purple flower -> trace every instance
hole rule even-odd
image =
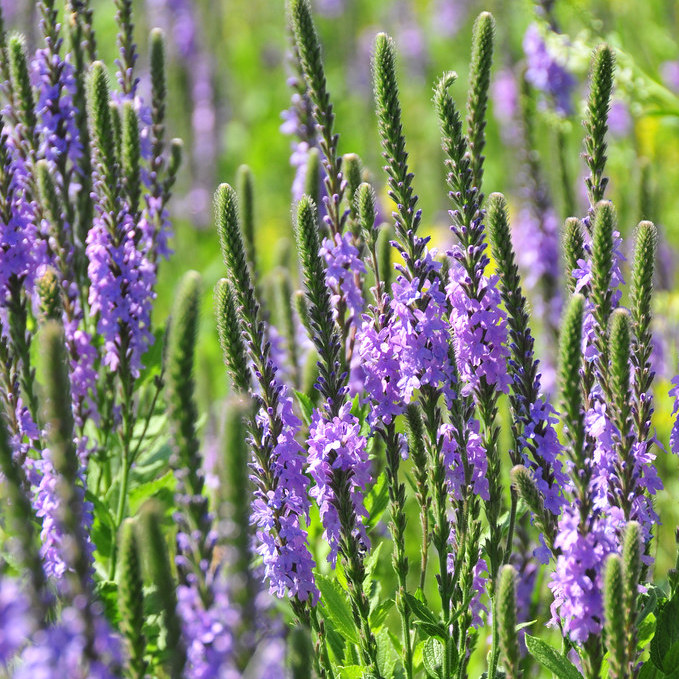
[[[369,549],[369,542],[363,521],[369,517],[364,505],[364,495],[372,481],[371,466],[366,447],[368,441],[360,433],[360,424],[357,418],[351,414],[351,403],[345,403],[340,410],[339,414],[328,421],[324,413],[317,409],[313,414],[307,442],[309,446],[308,471],[316,485],[311,489],[311,495],[318,503],[321,519],[325,529],[324,536],[330,546],[329,562],[335,567],[342,536],[336,491],[335,472],[340,471],[347,475],[354,514],[354,528],[353,535],[365,549]]]
[[[560,518],[555,546],[561,550],[549,586],[555,596],[551,608],[553,625],[560,624],[563,631],[573,642],[584,643],[591,634],[598,634],[602,631],[603,611],[603,571],[606,558],[618,550],[618,532],[622,524],[621,517],[614,515],[593,515],[588,521],[585,529],[581,530],[579,524],[580,517],[578,504],[568,504]]]
[[[667,61],[662,64],[660,68],[661,77],[664,83],[667,87],[675,92],[679,92],[679,61],[676,60],[672,61]]]
[[[548,96],[557,113],[566,116],[573,112],[571,97],[576,82],[574,78],[549,50],[536,24],[531,24],[526,31],[523,41],[523,47],[526,58],[527,69],[525,76],[527,81],[534,87]]]
[[[283,598],[286,592],[302,601],[309,599],[315,604],[319,596],[312,570],[315,565],[306,543],[307,534],[301,524],[308,521],[309,502],[307,492],[309,482],[304,473],[304,451],[295,438],[301,427],[301,421],[294,415],[292,400],[285,386],[276,387],[279,391],[279,412],[270,414],[261,410],[257,417],[257,423],[261,428],[264,441],[271,436],[270,417],[280,418],[281,430],[273,444],[271,467],[275,481],[272,489],[264,490],[259,481],[265,473],[255,458],[252,464],[253,473],[252,478],[257,487],[254,494],[253,509],[251,522],[256,526],[256,533],[259,543],[256,551],[263,557],[265,576],[269,581],[271,593]]]
[[[319,14],[328,17],[338,17],[343,13],[346,7],[346,0],[316,0],[316,7]]]
[[[670,437],[670,447],[673,453],[679,454],[679,418],[677,415],[679,412],[679,376],[675,376],[672,380],[672,387],[668,394],[674,399],[673,412],[672,411],[673,424]]]
[[[466,446],[460,451],[457,433],[451,424],[442,424],[439,430],[439,434],[443,439],[442,447],[450,496],[458,500],[464,499],[466,493],[465,472],[465,465],[469,467],[471,471],[470,484],[474,492],[484,500],[489,500],[489,488],[486,476],[487,470],[487,459],[481,436],[479,422],[472,419],[468,424],[463,440],[466,441]]]
[[[470,8],[470,4],[469,0],[435,0],[430,11],[432,19],[431,24],[432,29],[438,34],[447,38],[452,38],[457,34],[467,18]]]
[[[633,125],[633,121],[628,107],[626,103],[617,99],[611,105],[608,117],[608,121],[609,129],[614,136],[621,137],[627,136],[630,132]]]
[[[70,62],[64,60],[49,48],[38,49],[32,63],[32,80],[37,90],[36,113],[39,121],[36,130],[40,137],[39,157],[46,159],[54,165],[66,156],[76,168],[82,155],[82,146],[76,121],[77,110],[72,102],[76,91],[75,72]]]
[[[92,626],[88,625],[82,611],[74,607],[68,607],[62,611],[60,621],[47,629],[36,632],[33,637],[32,642],[23,652],[17,667],[13,675],[14,679],[62,679],[67,676],[71,679],[115,679],[120,676],[123,659],[121,639],[113,631],[101,612],[92,607]]]
[[[88,274],[91,282],[89,297],[91,312],[97,315],[97,329],[105,341],[104,363],[114,372],[118,370],[122,360],[134,377],[138,376],[142,367],[141,357],[154,339],[151,330],[151,305],[155,295],[153,288],[156,278],[155,267],[138,246],[137,241],[141,234],[138,226],[126,210],[115,216],[108,213],[98,199],[96,216],[87,237]]]
[[[353,242],[354,238],[350,231],[341,235],[335,233],[334,242],[329,238],[324,239],[320,252],[326,263],[326,284],[333,293],[330,299],[336,316],[339,303],[343,302],[350,314],[349,322],[355,326],[359,325],[364,306],[364,301],[361,286],[361,277],[366,271],[364,263],[360,258],[358,250]]]
[[[545,508],[557,517],[560,513],[565,501],[562,493],[570,487],[568,478],[563,471],[560,457],[562,450],[555,428],[558,418],[552,406],[541,397],[536,403],[531,404],[526,423],[521,436],[522,447],[520,451],[525,466],[531,470],[535,482],[542,495]],[[530,458],[526,453],[526,448],[530,449],[532,454]]]
[[[506,344],[507,337],[506,316],[500,307],[500,293],[497,287],[497,277],[481,275],[476,284],[479,290],[478,299],[469,296],[468,291],[473,284],[465,269],[455,261],[451,266],[450,277],[447,293],[452,309],[451,314],[451,322],[455,336],[455,347],[458,370],[463,383],[461,393],[466,395],[480,388],[482,380],[502,393],[508,393],[510,382],[506,364],[509,354]]]
[[[7,664],[26,643],[37,625],[31,610],[29,599],[23,591],[18,581],[6,576],[0,576],[0,667]]]
[[[210,600],[207,606],[196,583],[181,585],[177,587],[178,613],[182,622],[182,631],[187,651],[187,666],[185,670],[187,679],[208,679],[224,677],[228,672],[234,669],[234,633],[239,621],[239,613],[230,602],[226,577],[222,568],[217,568],[217,572],[209,575],[206,585]]]
[[[494,106],[493,110],[496,118],[505,125],[511,124],[514,120],[518,110],[519,98],[519,94],[515,76],[511,69],[503,69],[497,73],[492,84],[492,95]]]
[[[430,385],[434,387],[450,385],[453,380],[448,351],[449,330],[446,299],[436,272],[439,266],[431,257],[431,253],[426,252],[423,273],[428,273],[434,280],[425,279],[422,283],[417,277],[410,281],[400,275],[392,285],[392,296],[383,326],[378,332],[368,315],[364,316],[364,323],[357,335],[357,344],[364,375],[365,393],[373,405],[368,417],[371,425],[380,420],[387,423],[395,416],[401,413],[406,405],[412,401],[414,394],[421,386]]]
[[[40,480],[36,484],[32,504],[37,518],[41,521],[41,545],[40,550],[45,574],[60,586],[65,574],[72,569],[69,563],[69,543],[72,538],[64,534],[60,517],[62,501],[58,491],[59,478],[51,461],[51,452],[46,448],[42,453],[42,459],[33,463]],[[93,506],[84,500],[84,481],[77,489],[83,508],[84,518],[86,525],[82,527],[81,539],[92,555],[94,547],[89,533],[93,518],[92,514]]]

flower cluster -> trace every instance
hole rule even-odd
[[[315,564],[306,545],[306,533],[300,524],[308,519],[309,501],[307,496],[308,480],[304,473],[304,450],[295,438],[301,426],[301,422],[293,412],[293,404],[286,387],[279,387],[279,413],[281,428],[273,442],[272,468],[275,480],[275,488],[268,491],[256,490],[251,521],[257,528],[258,547],[257,552],[263,557],[265,574],[270,584],[270,591],[280,597],[285,596],[286,592],[302,601],[310,600],[315,603],[319,595],[315,585],[312,569]],[[260,411],[258,418],[265,439],[272,437],[268,414]],[[253,460],[253,480],[256,484],[263,473],[257,461]]]
[[[371,547],[363,522],[368,516],[363,500],[368,488],[372,481],[371,466],[366,449],[367,440],[360,433],[360,424],[355,416],[351,414],[351,403],[345,403],[338,414],[329,421],[323,412],[315,409],[307,442],[309,446],[308,471],[315,484],[309,493],[317,501],[320,511],[321,519],[325,528],[324,535],[330,546],[330,553],[328,559],[334,567],[341,544],[342,532],[338,510],[338,500],[333,489],[333,477],[342,472],[348,479],[354,517],[354,535],[366,550]]]

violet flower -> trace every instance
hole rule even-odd
[[[328,558],[334,569],[342,536],[342,529],[337,507],[338,499],[333,488],[333,476],[336,470],[346,473],[349,478],[350,494],[355,516],[355,535],[364,549],[369,550],[370,544],[363,521],[369,517],[364,504],[364,496],[372,482],[371,465],[367,451],[367,439],[360,434],[360,424],[357,418],[351,414],[351,403],[344,403],[338,414],[329,421],[319,409],[314,411],[307,441],[309,446],[308,471],[315,483],[309,494],[317,501],[320,511],[321,520],[324,526],[324,537],[330,546],[330,553]]]
[[[341,235],[336,233],[333,241],[329,238],[324,239],[320,253],[326,263],[326,284],[333,293],[331,300],[335,315],[337,314],[338,306],[341,301],[345,304],[350,314],[348,322],[355,327],[359,325],[364,306],[363,292],[360,286],[361,277],[366,271],[365,265],[359,257],[359,251],[353,243],[353,235],[348,232]]]
[[[34,633],[31,642],[23,652],[13,675],[14,679],[62,679],[67,676],[71,679],[118,679],[123,660],[121,637],[114,633],[101,611],[95,611],[92,627],[88,627],[81,610],[75,607],[67,607],[61,613],[60,620],[52,626]],[[89,637],[91,637],[92,647],[88,653]],[[88,660],[93,654],[96,660]]]
[[[304,473],[304,451],[295,438],[301,426],[300,420],[294,415],[292,400],[284,386],[279,388],[279,416],[283,427],[275,441],[272,457],[272,468],[276,480],[275,487],[268,491],[261,490],[259,480],[264,472],[254,458],[252,464],[253,474],[251,478],[256,485],[251,522],[255,525],[258,544],[257,552],[263,558],[265,575],[270,584],[270,592],[281,598],[289,591],[290,596],[303,601],[310,599],[313,604],[318,600],[319,594],[315,584],[312,570],[315,564],[306,545],[306,532],[301,525],[302,521],[308,521],[309,501],[307,496],[308,480]],[[260,411],[256,419],[263,431],[263,438],[271,437],[268,413]],[[277,536],[273,527],[277,527]]]
[[[36,626],[36,622],[30,606],[30,601],[22,589],[18,580],[2,575],[0,579],[0,667],[7,664],[28,641]]]
[[[557,113],[567,116],[574,112],[571,99],[576,82],[572,75],[549,50],[536,24],[531,24],[524,35],[523,44],[527,68],[525,78],[531,85],[548,96]]]
[[[487,277],[482,275],[476,282],[472,282],[464,268],[457,262],[452,265],[450,273],[450,282],[447,288],[448,299],[451,305],[451,323],[455,336],[455,350],[458,370],[463,383],[461,393],[466,396],[481,387],[482,379],[488,386],[494,386],[499,392],[507,393],[509,389],[510,379],[506,369],[506,364],[509,354],[506,344],[507,335],[506,316],[500,305],[500,294],[498,289],[496,276]],[[468,291],[474,285],[478,286],[478,299],[469,296]]]

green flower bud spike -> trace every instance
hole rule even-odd
[[[254,201],[253,179],[251,169],[246,165],[242,165],[238,168],[237,175],[237,190],[239,198],[240,214],[240,219],[242,227],[243,237],[248,263],[254,279],[257,279],[256,270],[256,241],[255,234]]]
[[[223,278],[218,281],[214,291],[216,320],[220,344],[222,349],[223,359],[234,388],[241,393],[246,393],[250,386],[247,350],[243,340],[240,328],[240,323],[237,305],[233,288],[227,279]]]
[[[582,406],[582,396],[578,366],[582,364],[582,353],[581,346],[584,311],[584,296],[577,294],[572,297],[563,318],[559,350],[559,379],[561,390],[562,411],[566,428],[566,436],[569,442],[569,448],[576,464],[582,462],[583,449],[585,436]]]
[[[346,185],[342,173],[342,158],[338,153],[339,136],[334,131],[334,123],[335,117],[327,88],[321,47],[317,31],[312,16],[310,0],[288,0],[288,12],[301,65],[307,84],[307,91],[313,106],[312,112],[319,134],[319,145],[326,176],[325,180],[326,194],[330,198],[326,207],[331,229],[334,234],[342,233],[346,217],[340,208]]]
[[[504,565],[500,570],[495,612],[498,621],[501,656],[507,679],[520,679],[520,658],[518,640],[516,629],[517,624],[516,583],[516,570],[510,565]]]
[[[576,281],[573,275],[573,271],[579,267],[578,260],[584,260],[585,255],[584,246],[584,241],[581,222],[577,218],[571,217],[566,220],[564,230],[563,241],[564,259],[568,290],[571,294],[575,292]]]
[[[584,143],[585,147],[585,160],[590,172],[586,180],[590,203],[593,207],[603,199],[608,180],[603,174],[605,169],[607,148],[606,139],[615,65],[615,58],[612,49],[605,44],[599,46],[596,50],[593,57],[590,80],[590,90],[586,117],[584,123],[586,134]]]
[[[138,538],[144,549],[149,578],[156,587],[159,602],[166,634],[166,641],[168,672],[170,679],[183,679],[183,674],[186,661],[186,653],[182,639],[181,626],[177,611],[176,582],[172,573],[167,547],[160,524],[162,515],[160,509],[152,503],[147,503],[141,510]]]
[[[144,679],[147,668],[147,663],[144,658],[146,647],[146,639],[144,633],[144,606],[143,583],[141,572],[141,562],[138,542],[133,521],[128,519],[122,524],[120,550],[120,563],[118,595],[118,602],[121,619],[120,627],[127,640],[129,655],[128,667],[130,679]]]
[[[467,108],[468,143],[471,157],[471,167],[473,179],[473,184],[480,191],[482,186],[485,138],[486,117],[490,79],[490,72],[492,64],[495,23],[492,15],[488,12],[482,12],[475,21],[472,42],[472,52],[470,68],[470,82],[468,95]]]
[[[606,645],[608,649],[609,665],[609,676],[613,679],[624,679],[629,676],[626,671],[626,654],[623,585],[623,570],[621,558],[617,554],[613,554],[608,557],[605,565],[604,582],[604,609]]]

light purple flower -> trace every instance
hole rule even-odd
[[[373,406],[368,418],[371,425],[380,420],[387,424],[411,402],[416,391],[426,384],[435,387],[451,385],[453,378],[448,349],[449,331],[446,299],[436,272],[440,265],[433,260],[430,253],[426,252],[423,273],[429,273],[430,277],[421,282],[417,277],[410,281],[404,276],[400,276],[392,283],[392,297],[383,327],[377,332],[368,315],[364,316],[364,322],[357,335],[357,344],[364,375],[365,392]]]
[[[309,482],[304,473],[304,451],[295,438],[301,427],[301,421],[294,415],[292,400],[285,386],[275,386],[279,391],[279,413],[260,412],[256,418],[266,441],[271,436],[270,416],[280,418],[281,430],[273,444],[271,463],[275,484],[273,488],[264,491],[260,482],[264,472],[255,458],[252,464],[252,479],[256,486],[251,521],[255,526],[258,543],[257,552],[263,557],[265,576],[269,581],[271,593],[281,598],[288,592],[291,597],[297,597],[301,602],[310,599],[315,604],[319,596],[312,570],[315,564],[306,544],[307,534],[301,522],[308,522],[309,501],[307,494]]]
[[[358,250],[353,242],[354,238],[350,231],[341,235],[335,233],[334,242],[329,238],[323,240],[320,252],[326,263],[326,284],[332,292],[331,300],[335,316],[340,302],[344,302],[349,313],[349,323],[356,327],[360,324],[364,305],[363,295],[361,286],[362,276],[366,271],[364,263],[360,258]]]
[[[136,241],[140,236],[139,226],[128,212],[124,211],[117,215],[110,215],[98,201],[94,223],[87,236],[88,273],[91,281],[89,300],[92,314],[97,314],[97,329],[105,341],[104,363],[114,372],[118,370],[123,359],[134,378],[139,375],[142,367],[141,358],[154,339],[151,330],[151,305],[155,295],[153,288],[156,278],[155,267],[138,246]]]
[[[369,542],[363,521],[369,517],[364,505],[364,496],[372,480],[371,467],[367,451],[367,439],[360,434],[360,424],[357,418],[351,414],[351,403],[345,403],[338,414],[329,421],[324,413],[317,409],[313,414],[307,442],[309,447],[308,472],[316,484],[311,490],[310,495],[317,501],[320,511],[321,520],[324,526],[324,537],[330,546],[329,562],[335,567],[342,536],[342,530],[337,508],[338,501],[334,476],[336,470],[347,474],[354,514],[354,528],[353,537],[357,539],[365,549],[369,549]]]
[[[515,75],[512,70],[506,68],[497,73],[492,83],[492,97],[494,106],[493,111],[496,118],[504,125],[511,125],[517,114],[519,102],[519,94]]]
[[[451,322],[454,332],[455,351],[458,370],[463,383],[461,394],[466,395],[480,388],[482,380],[488,385],[493,386],[500,392],[508,393],[510,380],[507,370],[507,361],[509,354],[506,344],[507,337],[506,316],[500,305],[501,301],[496,276],[487,277],[482,275],[476,283],[479,291],[478,299],[470,298],[467,291],[474,285],[462,265],[454,262],[451,266],[447,295],[452,308],[451,315]]]
[[[13,679],[62,679],[67,676],[71,679],[118,679],[123,661],[122,643],[120,637],[114,633],[102,613],[93,607],[93,627],[88,627],[82,611],[74,607],[68,607],[62,611],[59,622],[48,628],[35,633],[31,643],[23,652],[13,675]],[[93,647],[88,651],[88,638],[91,634]]]
[[[30,636],[35,629],[36,623],[28,598],[17,580],[3,575],[0,579],[0,667],[7,664],[28,641]]]
[[[560,622],[563,631],[573,642],[584,643],[591,634],[598,634],[602,631],[603,613],[603,574],[605,561],[609,554],[616,552],[619,548],[617,535],[623,523],[621,516],[613,514],[591,516],[584,531],[579,529],[580,514],[578,504],[567,505],[560,518],[555,546],[561,550],[549,586],[555,596],[551,608],[553,626]]]
[[[474,493],[484,500],[489,500],[489,485],[486,477],[487,469],[487,459],[480,432],[480,427],[478,421],[472,419],[467,425],[467,430],[462,438],[466,441],[466,445],[462,451],[458,444],[457,433],[451,424],[444,423],[438,431],[443,440],[442,448],[450,496],[458,500],[464,499],[466,493],[465,480],[465,461],[471,470],[470,484]]]
[[[536,24],[531,24],[524,35],[523,44],[527,68],[525,78],[531,85],[548,96],[557,113],[566,116],[573,112],[572,99],[572,93],[576,83],[575,79],[549,50]]]
[[[667,87],[675,92],[679,92],[679,60],[674,60],[670,61],[667,61],[662,64],[660,68],[661,77],[664,83]]]
[[[234,632],[239,622],[239,614],[230,601],[227,580],[223,570],[218,567],[214,575],[210,574],[206,586],[209,592],[210,602],[206,605],[195,582],[177,587],[178,613],[182,622],[182,632],[186,647],[187,656],[186,679],[221,679],[234,669]]]

